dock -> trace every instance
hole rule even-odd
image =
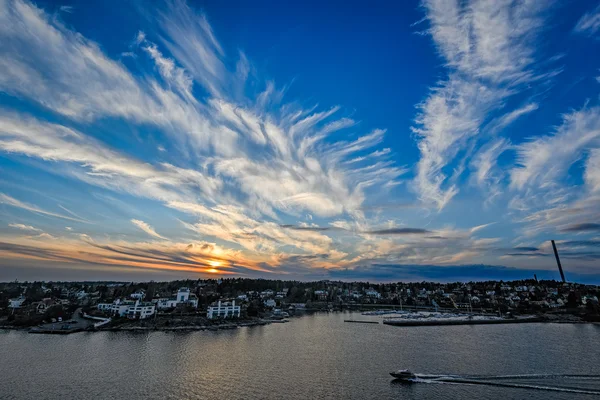
[[[425,320],[427,319],[419,320],[384,320],[383,324],[395,326],[435,326],[458,325],[483,325],[504,324],[529,323],[544,322],[544,319],[540,317],[535,317],[531,318],[502,319],[484,320],[470,320],[466,319],[462,320]]]
[[[57,329],[37,328],[33,328],[28,331],[28,333],[47,334],[57,334],[64,335],[83,331],[83,328],[79,328],[61,329]]]
[[[359,320],[344,320],[344,322],[354,323],[371,324],[379,324],[379,322],[377,321]]]

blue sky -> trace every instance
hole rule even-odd
[[[600,282],[600,8],[592,2],[514,1],[449,1],[345,3],[343,7],[312,2],[197,2],[193,1],[119,2],[6,0],[0,8],[0,279],[168,279],[177,277],[242,276],[294,279],[441,280],[495,279],[537,276],[558,278],[549,240],[556,239],[568,277],[584,282]]]

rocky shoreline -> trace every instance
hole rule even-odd
[[[113,326],[108,325],[100,328],[90,327],[86,329],[79,329],[76,331],[97,332],[103,331],[118,332],[139,332],[162,331],[208,331],[229,330],[244,327],[264,326],[273,323],[281,323],[290,322],[287,320],[278,320],[260,319],[253,321],[246,321],[225,323],[210,325],[196,325],[166,326],[162,325],[142,326],[130,324],[131,325]],[[37,327],[23,327],[7,325],[1,325],[0,330],[11,330],[31,332],[36,332]]]

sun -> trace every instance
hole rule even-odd
[[[218,267],[222,265],[221,261],[217,260],[209,260],[208,263],[209,264],[213,267]]]
[[[211,269],[207,269],[206,272],[211,273],[219,273],[219,271],[218,270],[214,268],[209,268]]]

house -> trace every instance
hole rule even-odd
[[[132,319],[145,319],[149,318],[155,314],[156,309],[154,304],[150,302],[142,302],[136,299],[134,306],[129,308],[126,313],[127,318]]]
[[[75,297],[79,300],[82,300],[88,296],[88,292],[87,294],[84,290],[81,290],[75,293]]]
[[[100,311],[108,312],[109,311],[112,309],[112,303],[98,303],[97,305],[97,309]]]
[[[260,295],[261,298],[270,297],[272,297],[274,295],[274,291],[270,289],[268,289],[266,290],[261,292]]]
[[[155,315],[156,308],[154,304],[150,302],[142,302],[139,300],[131,301],[133,300],[125,300],[117,299],[112,303],[99,303],[97,306],[98,310],[104,311],[109,313],[112,315],[118,315],[122,317],[126,317],[132,319],[145,319]]]
[[[9,298],[9,303],[8,307],[14,309],[20,308],[25,301],[27,299],[23,296],[19,296],[21,297],[10,299]]]
[[[43,300],[36,303],[34,303],[36,313],[39,314],[43,314],[51,307],[57,304],[53,299],[49,298],[44,298]]]
[[[241,307],[235,305],[235,300],[231,302],[222,302],[220,299],[217,304],[214,304],[208,307],[207,312],[207,316],[209,319],[224,318],[239,318],[241,311]]]
[[[276,303],[274,299],[268,299],[264,301],[264,306],[268,308],[274,308],[276,305]]]
[[[137,300],[143,300],[145,297],[146,293],[143,289],[139,289],[130,295],[131,300],[132,299]]]
[[[314,293],[318,300],[324,301],[327,300],[328,294],[329,293],[325,290],[315,290]]]
[[[168,298],[160,298],[154,301],[158,310],[163,310],[175,308],[178,306],[188,306],[194,308],[198,308],[198,299],[196,295],[190,292],[190,288],[183,287],[178,290],[175,296]]]
[[[242,301],[246,301],[248,300],[248,296],[245,294],[241,294],[243,295],[239,295],[238,294],[237,299]]]

